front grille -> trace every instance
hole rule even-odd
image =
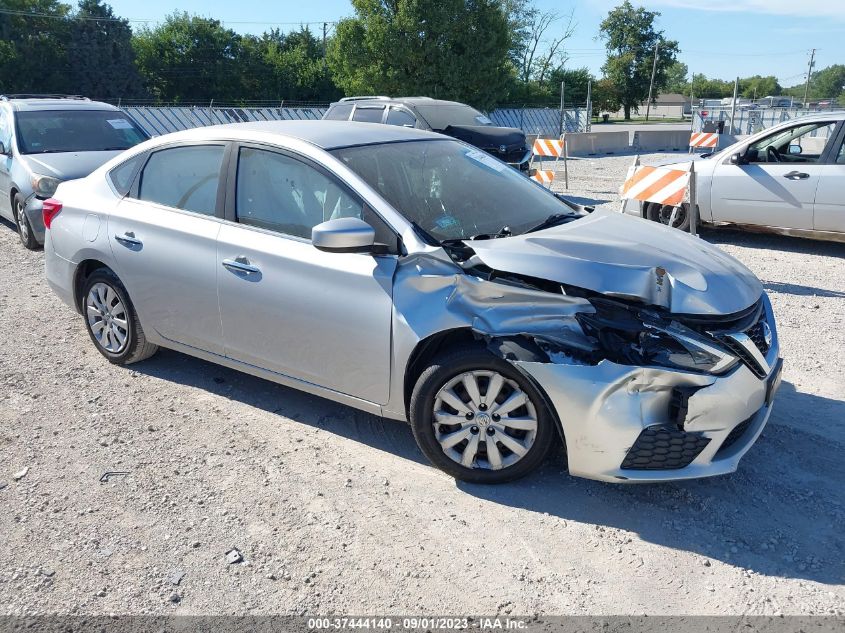
[[[750,328],[745,331],[745,334],[750,337],[761,353],[765,356],[769,350],[769,345],[766,343],[764,331],[765,316],[762,316],[760,320]]]
[[[752,355],[741,345],[728,337],[722,338],[722,341],[757,377],[762,379],[766,377],[766,372],[764,368],[760,367]]]
[[[628,452],[621,466],[624,470],[668,470],[679,469],[687,466],[697,457],[711,440],[697,433],[689,433],[676,429],[655,426],[644,429]]]
[[[751,425],[753,421],[753,416],[752,416],[742,422],[735,427],[731,431],[723,442],[716,454],[717,456],[737,442],[744,435]]]

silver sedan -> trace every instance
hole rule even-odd
[[[57,294],[80,313],[94,345],[112,363],[125,365],[147,359],[161,345],[396,420],[408,420],[422,452],[439,468],[462,480],[490,483],[521,477],[539,465],[557,443],[564,444],[571,474],[614,482],[651,481],[700,477],[731,472],[758,437],[769,416],[781,366],[774,316],[759,281],[736,260],[696,238],[643,220],[574,205],[553,194],[484,152],[448,137],[420,130],[346,122],[302,121],[209,127],[160,137],[129,150],[84,179],[63,183],[44,207],[47,279]]]

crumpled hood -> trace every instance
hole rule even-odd
[[[63,181],[85,177],[112,158],[120,154],[123,150],[115,151],[65,152],[60,153],[28,154],[20,156],[28,165],[31,171],[36,174],[50,176]]]
[[[590,215],[567,224],[536,232],[507,238],[470,242],[471,247],[484,264],[496,270],[563,283],[618,297],[636,297],[650,304],[664,307],[675,313],[721,315],[739,312],[757,301],[763,292],[762,284],[744,265],[717,248],[698,238],[653,222],[608,211],[597,211]]]
[[[448,135],[483,149],[503,145],[509,148],[515,145],[524,144],[526,139],[525,135],[520,129],[490,126],[459,126],[449,125],[442,131]]]

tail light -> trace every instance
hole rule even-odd
[[[53,198],[50,198],[42,202],[42,212],[44,225],[46,229],[50,229],[53,220],[61,211],[63,207],[61,202]]]

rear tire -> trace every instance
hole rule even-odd
[[[89,275],[84,282],[80,300],[85,325],[91,339],[98,351],[112,363],[122,365],[127,365],[147,359],[158,351],[158,345],[148,342],[128,293],[117,276],[109,268],[99,268]]]
[[[436,357],[417,380],[410,402],[410,420],[414,436],[421,450],[434,465],[455,478],[466,482],[488,484],[507,482],[523,477],[534,470],[545,460],[557,437],[554,420],[537,388],[511,364],[479,347],[462,347]],[[525,403],[519,406],[511,406],[519,400]]]
[[[24,211],[24,197],[20,194],[16,194],[13,203],[13,213],[17,227],[19,237],[24,247],[30,250],[39,250],[41,246],[36,240],[30,223]]]

